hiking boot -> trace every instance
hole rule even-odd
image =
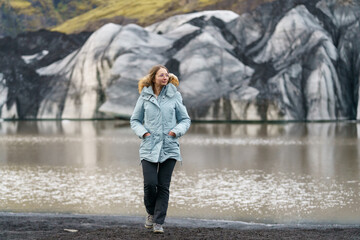
[[[164,233],[164,232],[163,228],[161,224],[154,223],[153,228],[153,232],[156,233]]]
[[[146,219],[145,226],[145,228],[149,228],[147,229],[153,228],[154,223],[153,222],[153,215],[151,215],[149,214]]]

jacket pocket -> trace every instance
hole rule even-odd
[[[165,140],[165,144],[164,149],[169,152],[177,151],[179,147],[179,144],[178,139],[173,137],[169,135],[166,135]]]
[[[152,151],[153,145],[153,136],[151,133],[151,135],[144,138],[142,140],[140,147],[140,151],[147,152]]]

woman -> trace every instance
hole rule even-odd
[[[177,161],[181,161],[180,151],[178,139],[189,129],[191,121],[189,117],[186,109],[182,102],[182,98],[176,87],[180,84],[175,75],[169,73],[168,69],[161,65],[156,65],[150,70],[149,74],[139,81],[139,91],[140,95],[137,102],[130,120],[131,127],[137,136],[142,139],[139,152],[143,171],[144,181],[144,202],[146,210],[148,214],[145,224],[145,228],[153,228],[154,233],[164,233],[163,226],[168,206],[169,196],[169,189],[173,170]]]

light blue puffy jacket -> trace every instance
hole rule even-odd
[[[178,139],[189,129],[191,122],[190,118],[187,112],[186,108],[183,104],[181,95],[173,84],[170,83],[163,87],[163,88],[157,99],[151,86],[143,88],[137,102],[130,120],[131,127],[137,136],[142,139],[139,150],[140,156],[140,160],[145,160],[156,163],[157,162],[163,162],[168,159],[171,158],[181,161],[181,157],[179,143]],[[174,137],[167,134],[171,131],[175,133],[177,137]],[[142,137],[148,131],[151,135],[144,138]]]

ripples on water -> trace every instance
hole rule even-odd
[[[246,129],[237,133],[225,134],[227,125],[210,125],[210,130],[206,131],[207,125],[196,125],[181,140],[184,163],[176,166],[171,187],[169,216],[236,220],[256,222],[296,223],[305,222],[360,223],[359,166],[359,143],[355,124],[339,129],[339,125],[333,124],[321,131],[313,126],[307,127],[303,131],[286,130],[287,125],[270,126],[273,134],[264,133],[263,126],[258,126],[259,132]],[[128,126],[117,127],[110,123],[103,125],[90,122],[82,123],[69,123],[75,130],[67,132],[63,129],[59,130],[26,133],[18,132],[4,133],[0,138],[0,176],[2,180],[0,184],[0,211],[41,212],[66,212],[100,214],[144,215],[141,169],[138,158],[139,139],[133,135]],[[294,125],[296,129],[304,129],[304,124]],[[345,128],[350,133],[338,136]],[[319,132],[311,134],[307,131],[312,128]],[[250,129],[255,127],[249,124]]]
[[[309,176],[297,176],[293,174],[267,174],[262,171],[252,170],[247,171],[225,170],[206,170],[200,171],[195,174],[188,174],[184,171],[177,171],[174,175],[171,190],[170,209],[169,214],[174,216],[223,219],[262,222],[328,222],[337,221],[348,222],[357,221],[356,216],[352,219],[334,216],[334,212],[359,213],[359,181],[354,181],[345,183],[341,183],[328,179],[314,179]],[[139,169],[126,170],[122,169],[78,169],[38,167],[3,167],[0,172],[2,178],[0,203],[3,211],[68,212],[103,214],[139,215],[143,214],[141,177]]]

